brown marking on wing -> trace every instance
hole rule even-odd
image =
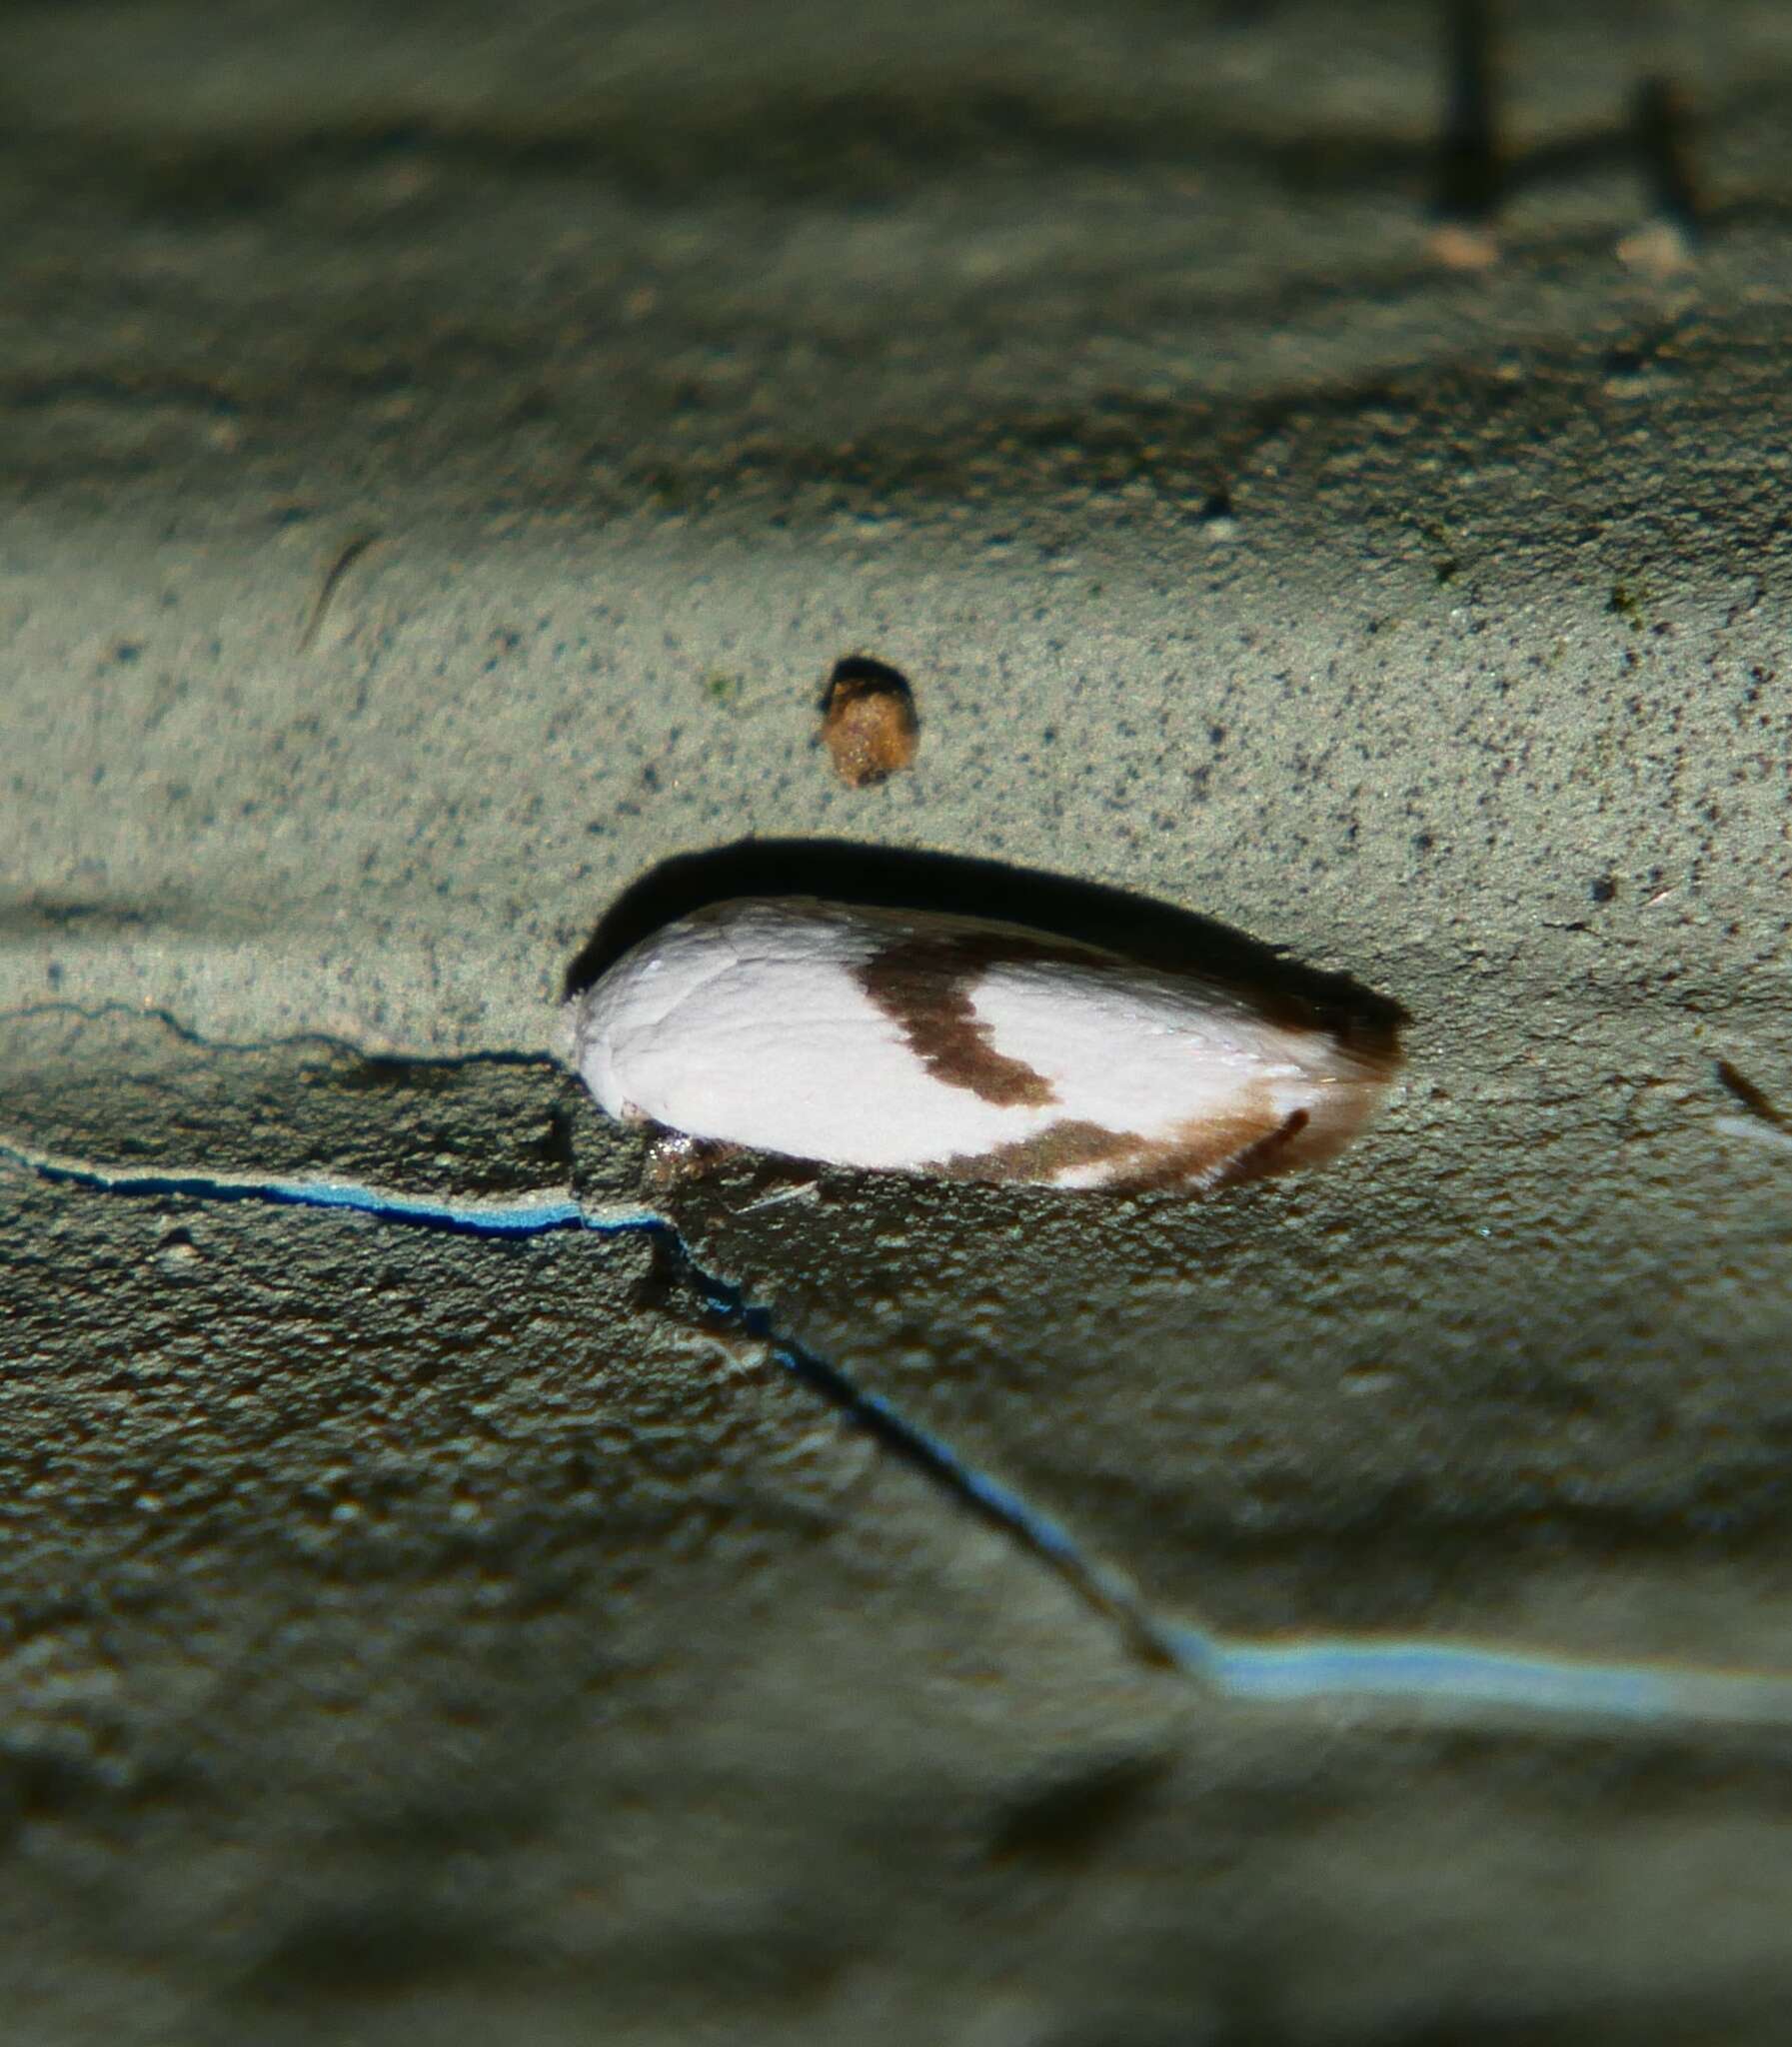
[[[1097,1184],[1100,1190],[1131,1194],[1176,1189],[1204,1192],[1302,1168],[1330,1157],[1349,1140],[1368,1113],[1377,1088],[1359,1085],[1337,1090],[1349,1100],[1333,1098],[1277,1116],[1266,1097],[1223,1117],[1194,1117],[1157,1138],[1111,1129],[1088,1120],[1066,1118],[1025,1139],[929,1163],[916,1169],[959,1180],[1059,1184],[1064,1173],[1096,1165],[1111,1168]]]
[[[1105,1184],[1116,1192],[1136,1193],[1179,1188],[1215,1189],[1289,1170],[1303,1162],[1294,1147],[1310,1121],[1309,1111],[1300,1107],[1278,1121],[1261,1114],[1241,1113],[1221,1120],[1205,1119],[1187,1125],[1138,1160],[1138,1169],[1113,1178]]]
[[[948,1178],[973,1181],[1014,1181],[1031,1184],[1052,1184],[1065,1171],[1092,1164],[1117,1163],[1151,1149],[1150,1141],[1132,1132],[1115,1131],[1091,1120],[1067,1118],[1054,1122],[1030,1137],[1016,1139],[974,1154],[958,1154],[922,1165],[916,1170]]]
[[[910,936],[882,948],[856,972],[866,995],[899,1027],[905,1041],[933,1077],[999,1106],[1047,1106],[1057,1098],[1049,1080],[1024,1062],[997,1050],[988,1025],[975,1016],[971,998],[976,981],[984,969],[1003,960],[1039,961],[1042,951],[997,935],[964,934],[947,937]]]

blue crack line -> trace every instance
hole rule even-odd
[[[651,1227],[664,1220],[652,1209],[591,1210],[572,1197],[541,1195],[512,1200],[442,1200],[391,1192],[324,1176],[287,1177],[145,1168],[107,1167],[33,1151],[10,1140],[0,1138],[0,1154],[49,1183],[70,1184],[105,1193],[155,1197],[184,1196],[219,1203],[257,1201],[275,1205],[347,1210],[460,1235],[522,1237],[575,1226],[610,1233]]]
[[[1720,1669],[1666,1662],[1599,1661],[1462,1641],[1299,1634],[1272,1641],[1230,1635],[1149,1614],[1121,1576],[1086,1558],[1068,1532],[823,1357],[775,1328],[770,1311],[698,1263],[670,1218],[648,1205],[590,1206],[568,1195],[542,1193],[511,1199],[447,1200],[401,1193],[327,1176],[276,1176],[104,1165],[61,1157],[0,1137],[0,1157],[42,1180],[114,1195],[246,1201],[364,1213],[381,1220],[475,1237],[520,1238],[570,1228],[601,1235],[645,1233],[661,1245],[679,1273],[723,1324],[766,1344],[778,1363],[895,1453],[1036,1555],[1121,1628],[1135,1650],[1230,1699],[1282,1703],[1343,1699],[1650,1722],[1792,1724],[1792,1673]]]

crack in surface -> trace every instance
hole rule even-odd
[[[314,1045],[373,1067],[453,1070],[476,1067],[538,1067],[564,1073],[565,1065],[548,1050],[494,1048],[452,1052],[374,1051],[350,1038],[324,1030],[286,1031],[270,1037],[237,1039],[206,1035],[165,1007],[112,1000],[88,1004],[56,998],[0,1009],[0,1024],[54,1017],[94,1024],[112,1020],[156,1024],[180,1044],[212,1053],[267,1053]],[[0,1152],[21,1157],[26,1149],[0,1134]]]
[[[507,1238],[576,1229],[606,1236],[638,1232],[653,1237],[680,1276],[724,1325],[765,1344],[780,1365],[901,1460],[1047,1565],[1118,1629],[1133,1652],[1239,1701],[1293,1703],[1324,1698],[1653,1722],[1792,1723],[1792,1673],[1716,1668],[1662,1661],[1601,1661],[1473,1642],[1342,1635],[1292,1635],[1272,1641],[1233,1636],[1150,1612],[1120,1575],[1086,1556],[1069,1532],[775,1323],[743,1288],[700,1265],[669,1216],[648,1205],[591,1205],[557,1189],[511,1198],[442,1199],[405,1193],[326,1175],[264,1175],[198,1169],[132,1168],[55,1155],[0,1134],[0,1159],[43,1181],[108,1194],[344,1209],[387,1221],[467,1236]]]

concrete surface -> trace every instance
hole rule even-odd
[[[1373,1134],[1325,1172],[1200,1205],[830,1179],[774,1207],[751,1163],[672,1197],[689,1242],[800,1335],[1059,1521],[1161,1613],[1250,1635],[1354,1632],[1792,1672],[1792,1156],[1737,1111],[1716,1060],[1789,1102],[1787,565],[1790,16],[1773,4],[1500,8],[1495,56],[1508,187],[1490,267],[1451,267],[1433,221],[1444,35],[1426,6],[809,8],[192,6],[16,8],[0,31],[9,292],[0,308],[0,1136],[58,1154],[211,1173],[325,1171],[442,1195],[634,1188],[643,1162],[552,1064],[561,979],[617,892],[668,856],[776,832],[922,847],[1077,873],[1193,908],[1393,997],[1410,1012],[1408,1081]],[[1792,1728],[1458,1714],[1341,1699],[1252,1710],[1144,1663],[1064,1585],[707,1319],[631,1239],[473,1240],[343,1215],[56,1187],[2,1167],[0,1989],[18,2042],[915,2040],[1063,2047],[1195,2042],[1778,2041],[1792,1992]],[[854,793],[816,744],[821,684],[849,652],[899,666],[922,718],[915,771]],[[1677,266],[1630,114],[1645,75],[1682,97],[1698,231]]]

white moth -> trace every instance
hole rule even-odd
[[[670,923],[628,951],[570,1005],[575,1064],[603,1107],[621,1119],[815,1162],[951,1177],[1085,1188],[1208,1188],[1321,1160],[1348,1142],[1369,1115],[1399,1061],[1389,1031],[1353,1030],[1294,999],[1137,963],[1113,952],[1007,923],[789,898],[726,901]]]

